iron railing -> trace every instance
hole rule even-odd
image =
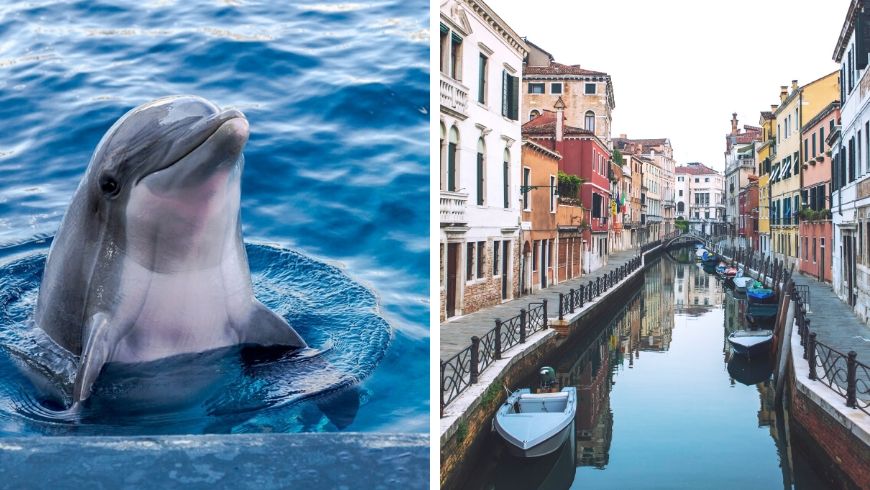
[[[592,300],[603,292],[612,287],[627,277],[640,267],[642,262],[641,257],[637,256],[617,268],[612,270],[603,276],[596,278],[595,282],[590,281],[587,286],[581,285],[577,288],[571,288],[568,293],[559,293],[558,319],[562,320],[567,315],[573,314],[578,309],[584,307],[585,303]]]
[[[521,309],[519,314],[505,320],[496,319],[494,327],[481,337],[471,336],[471,345],[445,361],[441,361],[440,370],[441,396],[440,404],[442,417],[445,408],[470,386],[478,382],[479,375],[495,361],[500,359],[503,352],[519,344],[525,343],[529,334],[548,329],[547,310],[547,299],[537,303],[530,303],[527,308]]]

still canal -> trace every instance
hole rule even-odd
[[[556,371],[560,386],[576,386],[579,397],[573,437],[554,453],[540,458],[520,459],[508,454],[496,433],[487,433],[477,461],[466,461],[462,466],[463,487],[470,490],[489,489],[724,488],[827,488],[838,485],[821,475],[825,463],[811,459],[812,448],[805,440],[795,443],[786,412],[775,410],[771,359],[732,357],[726,338],[730,332],[744,326],[745,301],[733,295],[715,276],[706,273],[692,261],[687,248],[665,256],[646,269],[644,282],[616,315],[585,331],[560,357],[546,360]],[[528,386],[538,386],[536,378],[523,381]]]

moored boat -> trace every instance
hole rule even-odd
[[[756,356],[768,353],[772,342],[773,334],[773,330],[739,330],[732,333],[728,336],[728,341],[732,348],[735,354],[746,356]]]
[[[537,457],[552,453],[564,443],[572,432],[577,400],[575,387],[567,387],[556,393],[541,393],[533,394],[530,389],[525,388],[514,391],[499,409],[494,420],[494,428],[506,443],[509,451],[518,457]]]
[[[750,277],[744,276],[734,277],[733,281],[735,288],[735,290],[741,292],[745,293],[748,287],[754,283],[754,279]]]
[[[773,290],[771,289],[760,287],[750,287],[746,293],[750,304],[777,304],[777,296]]]
[[[755,325],[771,323],[775,319],[778,312],[778,304],[759,304],[749,304],[747,308],[746,318],[751,324]]]

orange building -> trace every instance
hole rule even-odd
[[[561,155],[532,141],[524,139],[521,152],[521,223],[520,242],[522,249],[520,268],[520,294],[527,294],[549,286],[557,281],[556,270],[557,217],[558,205],[557,197],[558,187],[558,172]]]

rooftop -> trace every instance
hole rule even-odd
[[[717,171],[699,162],[692,162],[685,165],[680,165],[675,168],[675,174],[680,174],[701,175],[720,174]]]

